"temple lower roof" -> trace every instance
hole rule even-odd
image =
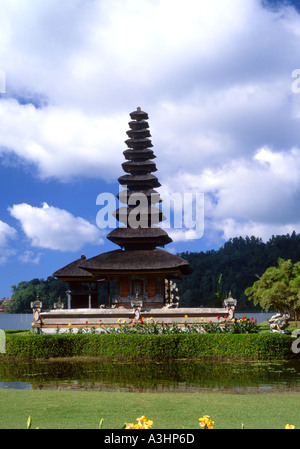
[[[104,275],[109,273],[113,274],[116,273],[151,272],[172,273],[175,275],[183,275],[191,272],[187,261],[164,250],[158,248],[150,250],[134,250],[126,251],[120,249],[100,254],[85,261],[79,267],[95,275]]]
[[[61,279],[63,278],[65,279],[70,278],[75,279],[79,281],[89,281],[92,277],[91,273],[88,272],[80,267],[80,266],[86,259],[87,258],[83,255],[78,259],[69,264],[53,273],[53,277],[56,277]]]

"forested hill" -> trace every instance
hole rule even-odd
[[[283,259],[291,259],[293,263],[300,261],[300,235],[294,232],[290,235],[274,236],[265,244],[260,238],[253,237],[237,237],[229,240],[218,250],[212,250],[205,252],[185,252],[177,255],[189,261],[190,267],[194,270],[192,274],[185,276],[182,281],[178,282],[180,301],[180,307],[197,307],[202,306],[209,307],[218,306],[220,302],[219,298],[225,298],[230,290],[233,297],[238,300],[237,310],[242,311],[255,310],[253,303],[249,301],[244,293],[245,289],[253,284],[264,272],[269,266],[277,266],[277,261],[279,257]]]

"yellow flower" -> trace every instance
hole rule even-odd
[[[138,423],[136,424],[130,423],[126,423],[126,425],[125,429],[148,429],[152,428],[153,422],[154,421],[148,420],[144,415],[139,418],[137,418]]]
[[[126,320],[124,318],[123,323],[126,323]]]
[[[35,324],[33,321],[31,324],[32,327],[36,325]]]
[[[121,322],[121,318],[120,319],[119,317],[118,322]]]
[[[68,327],[71,327],[73,325],[70,323],[69,322]]]
[[[29,416],[27,420],[27,429],[30,429],[31,428],[32,420],[30,416]]]
[[[145,421],[147,422],[144,422],[144,424],[143,428],[146,429],[151,429],[153,424],[153,421],[149,420]]]
[[[285,429],[295,429],[295,426],[293,425],[287,424],[285,427]]]
[[[187,316],[189,315],[185,315],[185,318],[189,317]]]
[[[125,429],[143,429],[144,427],[139,424],[127,423]]]
[[[205,318],[201,317],[201,321],[204,321],[204,319]]]
[[[207,429],[213,429],[214,421],[212,421],[208,415],[205,415],[201,418],[199,418],[200,423],[199,424],[202,428]]]

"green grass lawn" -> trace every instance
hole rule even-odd
[[[300,430],[300,393],[294,392],[237,394],[213,392],[205,393],[144,393],[50,390],[29,390],[1,389],[0,394],[0,429],[26,429],[27,417],[32,416],[32,428],[47,429],[97,429],[100,419],[104,418],[103,429],[120,429],[125,422],[136,422],[136,418],[143,415],[152,420],[154,429],[199,429],[199,418],[207,413],[215,423],[214,429],[240,429],[242,421],[247,429],[284,429],[286,424],[293,424]]]

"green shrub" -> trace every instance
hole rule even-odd
[[[134,359],[161,359],[218,358],[275,359],[291,359],[294,355],[291,349],[292,337],[282,334],[193,334],[133,335],[99,334],[67,335],[7,334],[6,341],[6,356],[25,358],[51,358],[60,357],[93,356],[105,358]]]

